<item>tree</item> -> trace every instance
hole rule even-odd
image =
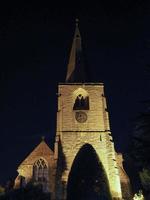
[[[140,177],[142,184],[146,191],[150,191],[150,170],[146,169],[143,169],[140,173]]]
[[[138,116],[134,132],[133,137],[133,156],[138,165],[139,168],[148,167],[149,169],[150,165],[150,161],[149,163],[150,157],[150,122],[150,109],[146,109],[148,110],[142,113]]]
[[[132,144],[132,150],[131,154],[138,169],[140,178],[145,194],[150,194],[150,144],[149,146],[150,142],[150,101],[146,101],[147,106],[146,107],[146,111],[140,113],[136,120],[136,123],[133,136],[132,139],[133,139]]]

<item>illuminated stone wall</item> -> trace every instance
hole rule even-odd
[[[121,182],[121,186],[123,199],[128,200],[129,200],[133,199],[133,195],[131,186],[129,177],[128,176],[123,167],[123,157],[121,153],[120,153],[116,154],[116,156],[118,165],[120,178]]]
[[[52,151],[44,141],[42,141],[27,157],[20,165],[18,168],[18,175],[16,179],[15,178],[15,183],[14,188],[18,188],[20,187],[20,183],[21,177],[25,178],[24,181],[25,186],[28,183],[33,180],[33,166],[36,161],[40,159],[40,158],[44,160],[48,167],[49,172],[48,183],[49,192],[54,192],[55,182],[55,175],[54,177],[55,171],[55,167],[54,154]]]
[[[33,176],[33,166],[36,161],[40,158],[44,159],[47,164],[49,169],[49,173],[48,182],[52,200],[65,200],[67,195],[67,189],[68,177],[73,163],[75,158],[82,147],[86,144],[90,144],[94,149],[97,155],[99,160],[102,164],[107,177],[111,194],[114,200],[118,200],[125,199],[127,200],[131,198],[130,182],[128,177],[123,168],[122,161],[123,163],[122,154],[115,154],[114,144],[111,133],[109,125],[109,117],[106,104],[106,100],[104,94],[104,89],[103,84],[99,83],[99,84],[59,84],[58,99],[57,124],[56,136],[55,138],[54,153],[43,140],[32,152],[20,165],[18,169],[18,175],[15,181],[15,188],[20,187],[20,177],[24,177],[26,184],[32,180]],[[81,123],[75,118],[76,114],[79,110],[76,110],[73,109],[76,98],[80,93],[84,97],[88,96],[89,102],[89,109],[84,110],[80,110],[80,111],[85,112],[87,116],[87,120]]]
[[[122,199],[121,187],[120,182],[120,178],[115,154],[114,145],[111,134],[109,124],[109,118],[107,110],[106,102],[104,94],[103,84],[68,84],[63,85],[59,85],[58,98],[57,128],[57,133],[56,137],[57,139],[55,151],[59,152],[57,157],[59,165],[57,170],[58,176],[58,183],[56,189],[56,193],[57,199],[66,199],[66,189],[67,185],[68,177],[73,161],[79,150],[83,145],[87,143],[92,145],[104,167],[109,183],[111,194],[114,199]],[[78,91],[89,96],[89,110],[83,110],[87,115],[87,121],[83,123],[79,123],[75,118],[75,114],[76,110],[73,110],[73,107]],[[61,156],[63,161],[59,162],[59,156]],[[65,164],[61,169],[60,163]],[[58,137],[60,139],[58,142]]]

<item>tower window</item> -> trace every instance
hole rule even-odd
[[[85,97],[81,94],[80,94],[76,97],[75,102],[73,108],[73,110],[89,110],[89,97],[87,96]]]

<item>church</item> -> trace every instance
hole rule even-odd
[[[70,200],[75,199],[90,200],[99,199],[128,200],[132,198],[130,180],[123,167],[123,155],[115,151],[114,143],[109,124],[109,114],[107,109],[106,98],[104,92],[104,84],[100,82],[88,82],[85,63],[84,62],[82,48],[81,37],[78,24],[78,21],[76,21],[75,31],[67,69],[66,82],[58,84],[58,91],[57,95],[58,101],[55,142],[53,151],[46,143],[43,138],[39,145],[24,159],[17,169],[18,175],[15,180],[14,188],[25,187],[26,183],[33,182],[42,185],[43,191],[51,193],[51,199],[56,200]]]

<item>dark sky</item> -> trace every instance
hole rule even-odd
[[[56,95],[58,82],[64,82],[69,53],[75,28],[75,18],[78,17],[81,23],[79,23],[86,59],[91,77],[91,80],[104,82],[110,118],[111,128],[117,151],[126,152],[130,142],[130,136],[132,132],[134,120],[139,111],[143,109],[141,101],[150,98],[150,83],[149,78],[150,74],[146,70],[146,65],[150,63],[149,55],[150,55],[150,17],[150,5],[148,1],[132,0],[120,0],[112,1],[99,1],[100,4],[72,2],[75,5],[60,5],[59,1],[56,6],[42,3],[38,6],[36,3],[28,4],[24,4],[12,2],[1,6],[0,31],[0,86],[1,90],[0,97],[0,159],[0,183],[4,183],[8,178],[16,175],[16,169],[19,164],[31,151],[40,141],[42,135],[46,135],[46,141],[52,146],[54,140],[57,102]]]

